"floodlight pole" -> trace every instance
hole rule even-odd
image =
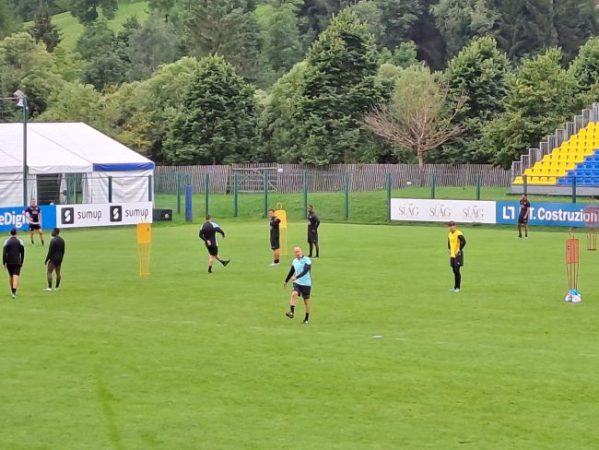
[[[28,109],[27,96],[23,95],[22,99],[23,107],[23,205],[26,206],[28,205],[28,192],[27,180],[28,176],[27,153],[27,135],[28,113]]]

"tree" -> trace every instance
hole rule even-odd
[[[297,120],[300,115],[299,109],[302,99],[307,64],[305,61],[297,64],[287,73],[282,76],[272,87],[269,94],[263,101],[263,106],[259,122],[259,126],[261,142],[261,160],[268,161],[293,162],[298,160],[302,144],[301,129],[302,122]]]
[[[117,85],[126,80],[128,69],[126,62],[121,59],[119,55],[115,53],[111,54],[101,54],[91,60],[85,68],[82,74],[82,82],[93,85],[96,89],[101,90],[109,86]]]
[[[462,133],[462,126],[451,123],[461,106],[461,100],[455,105],[453,114],[447,118],[444,114],[444,108],[447,98],[447,88],[439,85],[430,70],[424,66],[413,66],[404,70],[401,76],[396,82],[395,89],[389,106],[383,106],[376,109],[365,117],[365,124],[373,133],[395,145],[409,150],[417,156],[419,167],[423,167],[426,152],[436,148]]]
[[[127,44],[118,41],[114,33],[108,26],[107,21],[102,19],[86,25],[83,33],[77,42],[76,50],[86,61],[86,65],[82,72],[81,80],[86,84],[90,84],[100,90],[108,86],[119,84],[126,80],[127,74],[130,68],[130,64],[127,56],[127,49],[123,47]]]
[[[150,78],[141,82],[126,83],[120,86],[118,90],[106,94],[104,103],[108,124],[107,128],[115,138],[132,148],[149,156],[156,162],[170,162],[169,158],[164,151],[164,142],[170,125],[186,98],[187,92],[198,67],[198,62],[195,58],[185,57],[174,63],[162,65],[154,72]]]
[[[244,82],[242,78],[236,74],[232,65],[219,56],[208,56],[200,60],[198,68],[194,74],[181,107],[170,123],[165,146],[165,151],[170,161],[176,164],[225,164],[251,160],[256,142],[256,107],[253,88]]]
[[[387,48],[392,51],[403,42],[412,41],[417,45],[419,59],[425,61],[433,68],[440,69],[444,66],[445,58],[445,42],[435,24],[431,11],[432,6],[437,3],[437,0],[374,0],[381,12],[381,21],[385,31],[379,46]]]
[[[76,51],[80,54],[82,58],[89,61],[95,58],[99,55],[105,55],[113,53],[115,47],[116,39],[114,32],[109,28],[107,22],[104,20],[99,20],[86,25],[83,32],[79,38],[76,45]]]
[[[308,53],[306,60],[307,64],[301,100],[296,120],[302,123],[303,131],[300,152],[297,157],[301,162],[320,165],[355,160],[364,134],[362,127],[363,114],[383,99],[383,90],[375,83],[378,57],[372,36],[367,32],[367,28],[351,10],[344,10],[332,20],[328,28],[321,34]]]
[[[21,32],[12,35],[0,41],[0,86],[2,90],[0,96],[11,96],[15,90],[20,89],[28,95],[28,103],[30,115],[35,116],[43,112],[47,107],[48,99],[54,91],[60,91],[63,81],[59,75],[51,55],[47,51],[42,44],[37,44],[29,33]]]
[[[257,64],[260,45],[258,24],[253,14],[247,11],[247,0],[199,0],[192,3],[189,16],[185,21],[185,42],[192,56],[202,57],[214,54],[221,55],[238,70],[240,74],[249,80],[255,80],[257,76]]]
[[[385,28],[383,24],[383,15],[382,11],[375,0],[362,0],[349,7],[354,11],[358,17],[367,27],[368,32],[373,35],[378,45],[382,45],[382,43],[385,38]]]
[[[5,3],[6,5],[15,17],[23,21],[32,21],[34,18],[39,5],[37,0],[2,0],[0,3]],[[50,15],[58,14],[67,11],[66,2],[62,0],[44,0],[45,5]]]
[[[8,36],[18,28],[18,25],[10,7],[7,4],[6,0],[0,0],[0,39]]]
[[[268,14],[262,14],[265,18],[260,22],[262,47],[261,56],[266,65],[270,66],[272,74],[271,78],[277,79],[301,59],[303,55],[303,50],[299,35],[298,22],[296,14],[296,7],[292,4],[283,4],[278,6],[272,7]],[[264,66],[261,71],[264,75],[266,71]]]
[[[509,62],[505,53],[498,50],[494,39],[490,37],[482,37],[474,40],[449,62],[445,75],[448,91],[449,108],[453,107],[460,98],[464,97],[464,103],[455,116],[455,121],[463,126],[464,132],[449,144],[444,146],[438,158],[453,163],[488,163],[488,156],[479,153],[481,132],[486,123],[496,117],[504,111],[503,102],[507,92],[507,77],[509,73]]]
[[[34,18],[34,23],[29,31],[37,43],[41,41],[45,44],[47,51],[51,53],[60,42],[61,39],[60,34],[56,25],[52,23],[51,17],[49,15],[47,3],[43,0],[39,0],[38,8]]]
[[[497,12],[489,8],[487,0],[440,0],[438,4],[432,7],[432,12],[437,26],[445,39],[447,48],[447,55],[450,57],[456,55],[473,37],[489,35],[498,17]]]
[[[101,9],[104,17],[110,19],[114,17],[115,13],[118,8],[118,4],[117,0],[70,0],[70,8],[71,14],[84,24],[88,24],[97,20],[99,16],[98,9]]]
[[[596,2],[593,0],[556,0],[554,3],[554,25],[556,32],[559,46],[561,47],[566,61],[571,61],[577,53],[580,46],[599,31],[597,21]]]
[[[595,101],[599,93],[599,38],[596,37],[589,40],[580,48],[578,56],[572,62],[568,70],[577,82],[577,95],[579,99],[579,106],[583,107]]]
[[[70,83],[65,83],[60,91],[54,92],[50,97],[48,102],[49,106],[45,112],[40,116],[40,120],[45,121],[82,121],[105,131],[105,124],[102,118],[102,96],[93,86],[82,84],[78,81]]]
[[[507,54],[512,61],[528,55],[532,55],[542,50],[558,44],[557,33],[553,24],[553,3],[546,0],[491,0],[491,7],[499,13],[493,31],[499,45]]]
[[[576,82],[572,74],[561,67],[562,53],[557,49],[550,49],[535,57],[524,60],[518,72],[508,77],[508,93],[504,103],[506,111],[486,125],[483,131],[482,147],[494,163],[508,169],[512,162],[530,147],[537,144],[543,136],[553,131],[575,113],[577,105],[575,96]]]
[[[143,79],[147,78],[162,64],[173,62],[178,52],[178,42],[175,30],[172,24],[166,22],[156,14],[152,14],[140,29],[134,31],[129,39],[127,53],[131,64],[130,79]]]
[[[307,44],[312,43],[310,38],[314,38],[320,34],[328,25],[331,18],[341,10],[341,2],[338,0],[305,0],[298,13],[300,20],[300,24],[301,34],[308,37],[309,41]]]

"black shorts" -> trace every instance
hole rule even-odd
[[[459,257],[454,257],[450,258],[450,267],[455,268],[459,268],[464,266],[464,260],[463,255]]]
[[[18,264],[8,264],[7,266],[7,270],[10,276],[19,276],[20,274],[21,268],[22,266]]]
[[[218,246],[210,246],[206,245],[206,247],[208,251],[209,255],[213,256],[217,256],[218,254]]]
[[[318,236],[318,232],[316,231],[308,231],[308,243],[318,243],[319,238]]]
[[[41,229],[41,225],[37,224],[29,224],[29,231],[39,230]]]
[[[274,250],[276,250],[280,248],[280,237],[277,233],[277,235],[271,235],[270,238],[271,249]]]
[[[528,217],[523,217],[525,216],[520,215],[518,219],[518,224],[527,224],[528,222]]]
[[[304,300],[306,300],[310,299],[311,291],[311,286],[307,286],[296,284],[298,283],[293,283],[293,291],[297,292]]]
[[[49,262],[48,260],[48,270],[51,271],[55,270],[59,271],[61,268],[62,261],[54,261],[50,260]]]

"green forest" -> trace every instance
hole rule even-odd
[[[10,98],[17,89],[27,93],[30,121],[84,121],[161,164],[225,164],[243,162],[301,163],[318,166],[336,163],[488,163],[508,168],[512,161],[583,108],[596,101],[599,93],[599,40],[595,0],[153,0],[144,1],[104,0],[0,0],[0,121],[18,121],[20,113]]]

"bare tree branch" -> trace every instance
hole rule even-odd
[[[415,77],[415,82],[411,83],[412,80],[407,80],[404,86],[396,87],[396,94],[391,109],[386,106],[376,108],[364,118],[365,126],[375,134],[391,143],[405,148],[413,152],[418,157],[419,165],[423,164],[425,153],[446,143],[462,133],[464,129],[460,124],[451,124],[463,106],[466,100],[465,95],[458,99],[449,116],[443,114],[443,107],[447,99],[447,89],[436,84],[429,73],[423,72],[425,76]],[[397,93],[400,88],[404,90]]]

